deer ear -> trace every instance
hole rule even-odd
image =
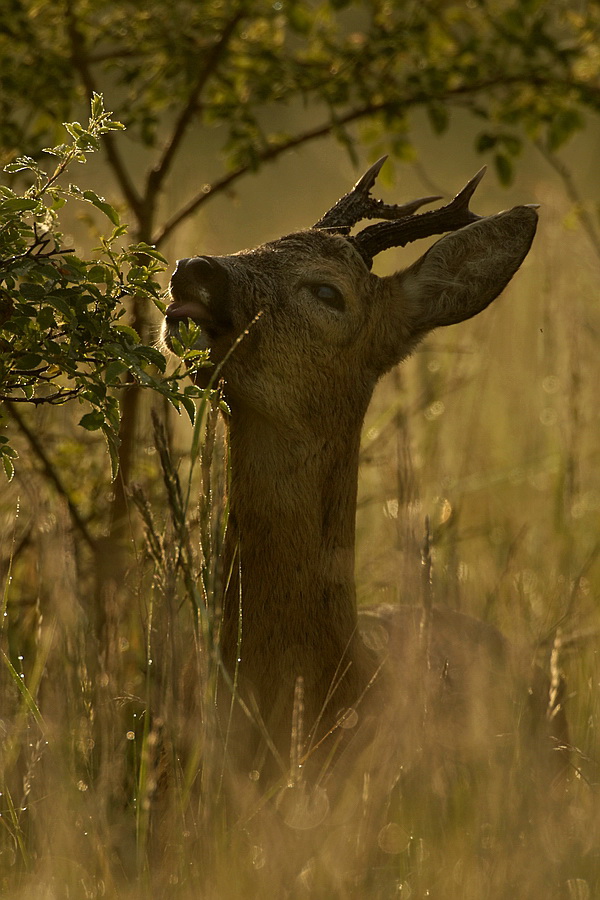
[[[475,315],[484,309],[499,295],[522,263],[530,248],[537,227],[537,213],[533,207],[522,206],[478,221],[440,239],[415,263],[403,272],[393,276],[402,292],[404,312],[409,314],[411,331],[416,335],[421,335],[436,327],[458,323]]]

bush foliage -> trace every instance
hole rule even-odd
[[[181,372],[165,376],[166,360],[158,350],[141,342],[140,336],[128,323],[124,298],[139,297],[165,311],[157,276],[167,263],[156,249],[144,243],[122,244],[127,231],[114,207],[93,191],[64,181],[70,166],[86,161],[86,154],[99,149],[101,135],[123,127],[108,117],[99,94],[94,96],[87,128],[75,122],[64,125],[71,141],[43,151],[54,160],[50,174],[32,157],[21,157],[4,168],[8,174],[25,174],[32,183],[22,194],[6,186],[0,187],[0,350],[0,399],[12,403],[60,405],[75,398],[91,407],[78,422],[89,431],[102,429],[108,442],[114,476],[117,472],[120,416],[117,396],[125,374],[139,386],[158,392],[178,409],[183,404],[193,422],[197,391],[192,385],[180,386]],[[99,209],[113,227],[90,259],[83,259],[66,246],[59,222],[65,206],[82,202]],[[5,473],[11,479],[16,452],[4,435],[0,447]],[[202,355],[181,347],[188,364]]]

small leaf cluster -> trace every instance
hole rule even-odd
[[[193,421],[197,389],[192,385],[181,387],[182,369],[165,378],[166,359],[156,348],[144,345],[127,319],[126,299],[136,295],[164,310],[158,277],[166,262],[155,248],[143,243],[123,244],[128,226],[121,224],[118,211],[94,191],[63,183],[62,177],[73,162],[84,162],[88,153],[97,149],[103,133],[121,127],[104,109],[101,96],[93,96],[89,122],[85,127],[74,121],[65,125],[70,141],[44,151],[54,164],[49,172],[31,157],[22,157],[6,167],[7,173],[24,175],[31,185],[20,193],[7,186],[0,186],[0,399],[11,404],[57,405],[75,399],[88,407],[79,423],[88,430],[102,430],[108,443],[114,476],[118,465],[119,393],[133,382],[161,393],[179,409],[182,404]],[[68,203],[84,203],[97,208],[108,221],[109,229],[90,259],[84,259],[64,244],[59,218]],[[12,477],[16,453],[5,434],[0,434],[0,454],[6,475]],[[192,348],[195,334],[182,334],[182,354],[192,366],[202,364],[204,357]]]

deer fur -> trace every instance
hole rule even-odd
[[[230,510],[224,552],[225,586],[220,644],[224,674],[217,701],[229,711],[233,682],[236,686],[235,715],[227,721],[227,740],[242,768],[285,773],[299,748],[304,761],[344,752],[343,713],[371,723],[367,745],[382,714],[399,743],[409,721],[428,722],[422,737],[443,752],[470,743],[486,754],[519,720],[546,742],[547,687],[541,674],[509,646],[496,628],[447,609],[416,606],[371,610],[358,616],[354,580],[355,519],[361,426],[376,383],[432,329],[461,322],[481,312],[502,292],[527,255],[536,230],[537,214],[533,207],[521,206],[490,217],[478,218],[442,237],[413,265],[388,277],[377,277],[348,228],[317,226],[230,256],[193,258],[180,261],[173,276],[164,332],[166,343],[188,317],[202,326],[201,346],[210,351],[210,366],[202,372],[203,386],[220,381],[229,408]],[[399,754],[401,766],[415,750],[407,739]]]

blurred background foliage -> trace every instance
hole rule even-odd
[[[496,174],[478,191],[481,214],[528,200],[542,203],[540,230],[531,254],[504,298],[470,323],[432,335],[409,363],[381,383],[365,427],[358,524],[358,576],[361,601],[409,599],[417,595],[423,517],[432,519],[435,599],[493,621],[549,665],[551,650],[566,672],[578,784],[565,811],[577,847],[557,855],[547,896],[591,897],[600,890],[597,799],[598,767],[599,627],[598,270],[600,259],[597,168],[600,95],[600,5],[572,0],[439,0],[399,3],[390,0],[134,2],[130,0],[4,0],[0,25],[0,161],[7,167],[1,192],[0,333],[4,468],[16,474],[0,498],[2,601],[0,889],[8,896],[39,897],[39,884],[69,886],[70,896],[132,895],[157,879],[170,896],[205,885],[203,871],[220,871],[219,896],[238,896],[227,880],[227,863],[196,843],[211,822],[209,803],[193,814],[191,796],[209,766],[208,710],[201,699],[210,681],[201,650],[211,646],[209,616],[218,567],[225,476],[218,464],[221,429],[206,403],[192,425],[172,411],[179,404],[193,417],[194,388],[153,346],[169,271],[179,255],[231,252],[313,223],[356,179],[367,162],[389,152],[380,190],[393,202],[426,192],[453,194],[484,160]],[[180,827],[171,856],[150,853],[157,742],[180,775],[175,806]],[[409,895],[421,833],[393,852],[378,894],[371,880],[370,896]],[[192,717],[182,661],[196,661],[197,718]],[[422,248],[385,254],[377,271],[388,272],[411,261]],[[479,875],[463,883],[461,897],[491,895]],[[288,889],[290,873],[270,859],[274,891]],[[261,871],[260,857],[238,836],[249,871]],[[440,875],[423,863],[419,883],[423,896]],[[102,431],[111,446],[114,483]]]

